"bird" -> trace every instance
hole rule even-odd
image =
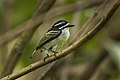
[[[33,51],[32,56],[37,52],[37,51],[46,53],[46,57],[44,59],[45,62],[45,59],[49,57],[50,55],[54,55],[56,58],[56,53],[60,52],[63,47],[64,47],[68,40],[70,36],[70,32],[69,29],[74,26],[76,25],[71,24],[65,20],[60,20],[56,22],[53,24],[53,25],[45,34],[41,39],[38,44],[35,50]]]

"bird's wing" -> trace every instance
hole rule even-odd
[[[36,49],[36,50],[40,48],[45,44],[49,42],[57,37],[61,34],[61,31],[59,30],[55,31],[57,30],[50,30],[52,31],[48,31],[40,41]]]

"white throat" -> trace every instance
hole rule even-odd
[[[70,38],[70,33],[69,28],[66,28],[62,30],[61,37],[67,40],[68,40],[69,36]]]
[[[69,32],[69,29],[71,28],[66,28],[61,31],[65,32]]]

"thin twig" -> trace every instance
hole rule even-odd
[[[70,12],[74,12],[80,10],[82,10],[88,8],[94,7],[99,5],[104,1],[102,0],[98,0],[100,1],[93,0],[91,3],[91,0],[90,1],[86,1],[76,4],[72,4],[59,7],[53,9],[49,12],[50,13],[45,16],[45,20],[43,21],[48,21],[52,19],[55,19],[57,17]],[[9,31],[3,35],[0,36],[0,46],[1,46],[7,43],[18,36],[23,32],[32,28],[33,28],[40,23],[40,16],[37,16],[37,18],[36,16],[32,22],[31,21],[32,25],[30,25],[27,27],[24,26],[29,22],[27,21],[18,27]],[[7,38],[7,40],[2,40],[3,37]]]
[[[90,80],[103,80],[106,76],[111,75],[109,74],[114,72],[114,70],[120,71],[117,69],[120,67],[116,68],[116,66],[114,63],[113,59],[110,59],[112,58],[108,56],[110,55],[107,55],[106,59],[103,61],[102,62],[97,69],[97,71],[96,69],[94,73],[91,77]],[[113,29],[110,30],[108,31],[109,35],[109,36],[106,37],[109,38],[107,37],[111,38],[113,40],[115,40],[120,41],[120,32],[117,32],[116,33],[116,34],[111,33],[110,34],[111,30],[113,31]],[[108,54],[110,53],[108,51],[107,52],[105,48],[104,50],[103,44],[104,46],[104,42],[105,44],[107,40],[106,39],[102,41],[105,41],[103,42],[102,42],[101,46],[102,44],[102,48],[99,50],[102,50],[98,53],[102,55],[104,51],[105,52]],[[120,29],[120,28],[114,26],[115,29],[114,30],[114,32],[117,28],[118,30],[119,31]],[[112,70],[114,69],[112,67],[114,66],[115,66],[114,68],[116,69]],[[106,66],[107,70],[103,68],[105,68]],[[117,22],[114,23],[117,24]],[[112,25],[111,27],[113,27]],[[111,64],[112,66],[111,68]],[[109,68],[109,72],[108,71]],[[111,22],[111,21],[110,20],[110,22]],[[112,37],[111,36],[112,34]],[[101,69],[102,69],[102,70],[101,71]],[[107,72],[107,73],[106,74],[106,72]],[[102,76],[102,77],[101,78],[101,76]]]
[[[103,16],[104,14],[101,14],[101,11],[104,11],[99,7],[99,8],[97,8],[97,10],[95,11],[95,14],[87,20],[87,22],[82,26],[78,33],[74,36],[74,38],[70,41],[70,44],[71,44],[76,41],[74,41],[82,37],[83,35],[85,35],[88,31],[94,27],[93,25],[96,25],[100,20],[102,15]],[[105,6],[101,5],[102,6],[102,8]],[[89,27],[88,27],[89,24]],[[97,17],[95,18],[95,17]],[[101,15],[100,14],[101,14]]]

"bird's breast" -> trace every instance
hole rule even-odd
[[[69,28],[65,28],[67,29],[62,30],[62,32],[59,37],[59,39],[68,40],[70,36]]]

